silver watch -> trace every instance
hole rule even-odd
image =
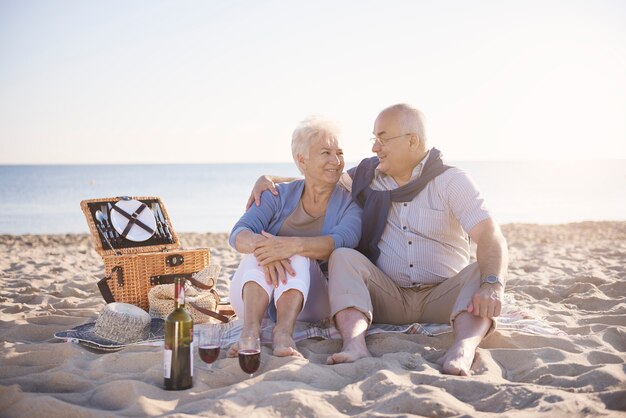
[[[503,288],[504,286],[504,285],[502,281],[497,276],[493,275],[490,275],[482,279],[481,285],[484,284],[489,284],[491,285],[496,284],[500,284]]]

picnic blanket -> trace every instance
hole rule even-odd
[[[502,315],[496,318],[498,331],[514,331],[547,336],[567,336],[565,332],[548,324],[542,319],[523,309],[516,306],[514,302],[505,296],[505,303]],[[448,324],[424,323],[414,323],[401,325],[381,324],[372,324],[366,334],[368,336],[383,333],[419,334],[433,337],[452,332],[452,327]],[[341,339],[341,335],[330,320],[324,320],[317,323],[297,322],[294,331],[294,338],[295,342],[311,338],[334,339]],[[237,341],[243,329],[243,321],[239,318],[225,324],[199,324],[194,326],[194,333],[196,337],[202,327],[217,326],[221,328],[222,342],[222,347],[228,347]],[[261,325],[261,344],[271,344],[273,328],[275,324],[270,318],[264,318]],[[163,337],[154,340],[137,343],[137,345],[163,345]],[[78,343],[76,339],[66,339],[66,341]],[[124,346],[115,346],[116,351]]]
[[[502,316],[497,318],[497,330],[517,331],[538,335],[555,335],[566,336],[564,332],[552,326],[522,310],[518,309],[505,312]],[[402,325],[380,324],[373,324],[367,331],[367,336],[383,333],[393,333],[416,334],[431,336],[437,336],[452,332],[452,327],[448,324],[420,323]],[[294,331],[294,341],[299,341],[310,338],[341,339],[339,331],[334,327],[330,321],[326,320],[318,323],[297,322]],[[227,347],[236,342],[243,328],[243,321],[238,319],[226,324],[214,325],[222,328],[222,346]],[[275,324],[269,319],[263,319],[261,326],[261,343],[266,344],[272,343],[272,331]],[[196,330],[207,325],[202,324],[195,327]]]

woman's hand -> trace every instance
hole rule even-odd
[[[295,275],[295,271],[292,267],[289,258],[294,254],[290,248],[288,237],[277,237],[262,230],[263,239],[257,242],[253,253],[256,258],[258,263],[263,267],[265,275],[266,282],[276,288],[280,283],[287,284],[287,275]]]
[[[261,266],[265,266],[266,264],[284,259],[287,259],[294,255],[299,253],[302,249],[298,246],[299,241],[297,237],[278,237],[264,231],[260,234],[266,239],[260,241],[257,243],[253,252],[258,261]]]
[[[290,263],[289,259],[282,259],[274,262],[270,262],[263,266],[265,277],[267,284],[271,285],[275,288],[278,288],[279,282],[285,284],[287,283],[287,274],[296,275]]]

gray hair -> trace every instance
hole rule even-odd
[[[308,158],[311,145],[315,139],[338,139],[340,132],[338,125],[334,122],[316,115],[307,118],[300,122],[293,132],[291,145],[293,158],[300,172],[304,174],[301,166],[298,160],[298,154]]]
[[[422,112],[418,109],[408,104],[399,104],[393,105],[384,109],[380,114],[387,113],[395,113],[397,116],[398,124],[403,133],[416,133],[422,142],[426,143],[425,118]]]

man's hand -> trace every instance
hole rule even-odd
[[[270,262],[263,266],[266,280],[267,284],[271,285],[275,288],[277,288],[279,284],[279,281],[284,284],[288,283],[287,282],[287,274],[296,275],[288,259],[277,260],[279,261]]]
[[[261,196],[262,192],[269,189],[272,194],[276,195],[279,193],[276,189],[275,184],[269,176],[266,175],[259,177],[255,183],[253,189],[249,198],[246,205],[246,211],[251,207],[253,203],[259,206],[261,201]]]
[[[473,295],[472,300],[468,306],[467,311],[477,316],[490,319],[499,316],[501,313],[502,303],[504,295],[503,287],[499,284],[485,284]]]
[[[506,284],[508,260],[508,251],[506,241],[502,233],[498,224],[491,218],[487,218],[476,225],[469,232],[470,238],[477,244],[476,256],[480,272],[484,275],[496,275]],[[474,294],[471,301],[468,306],[468,312],[478,317],[489,318],[500,316],[504,295],[504,290],[502,284],[482,284],[480,288]]]

